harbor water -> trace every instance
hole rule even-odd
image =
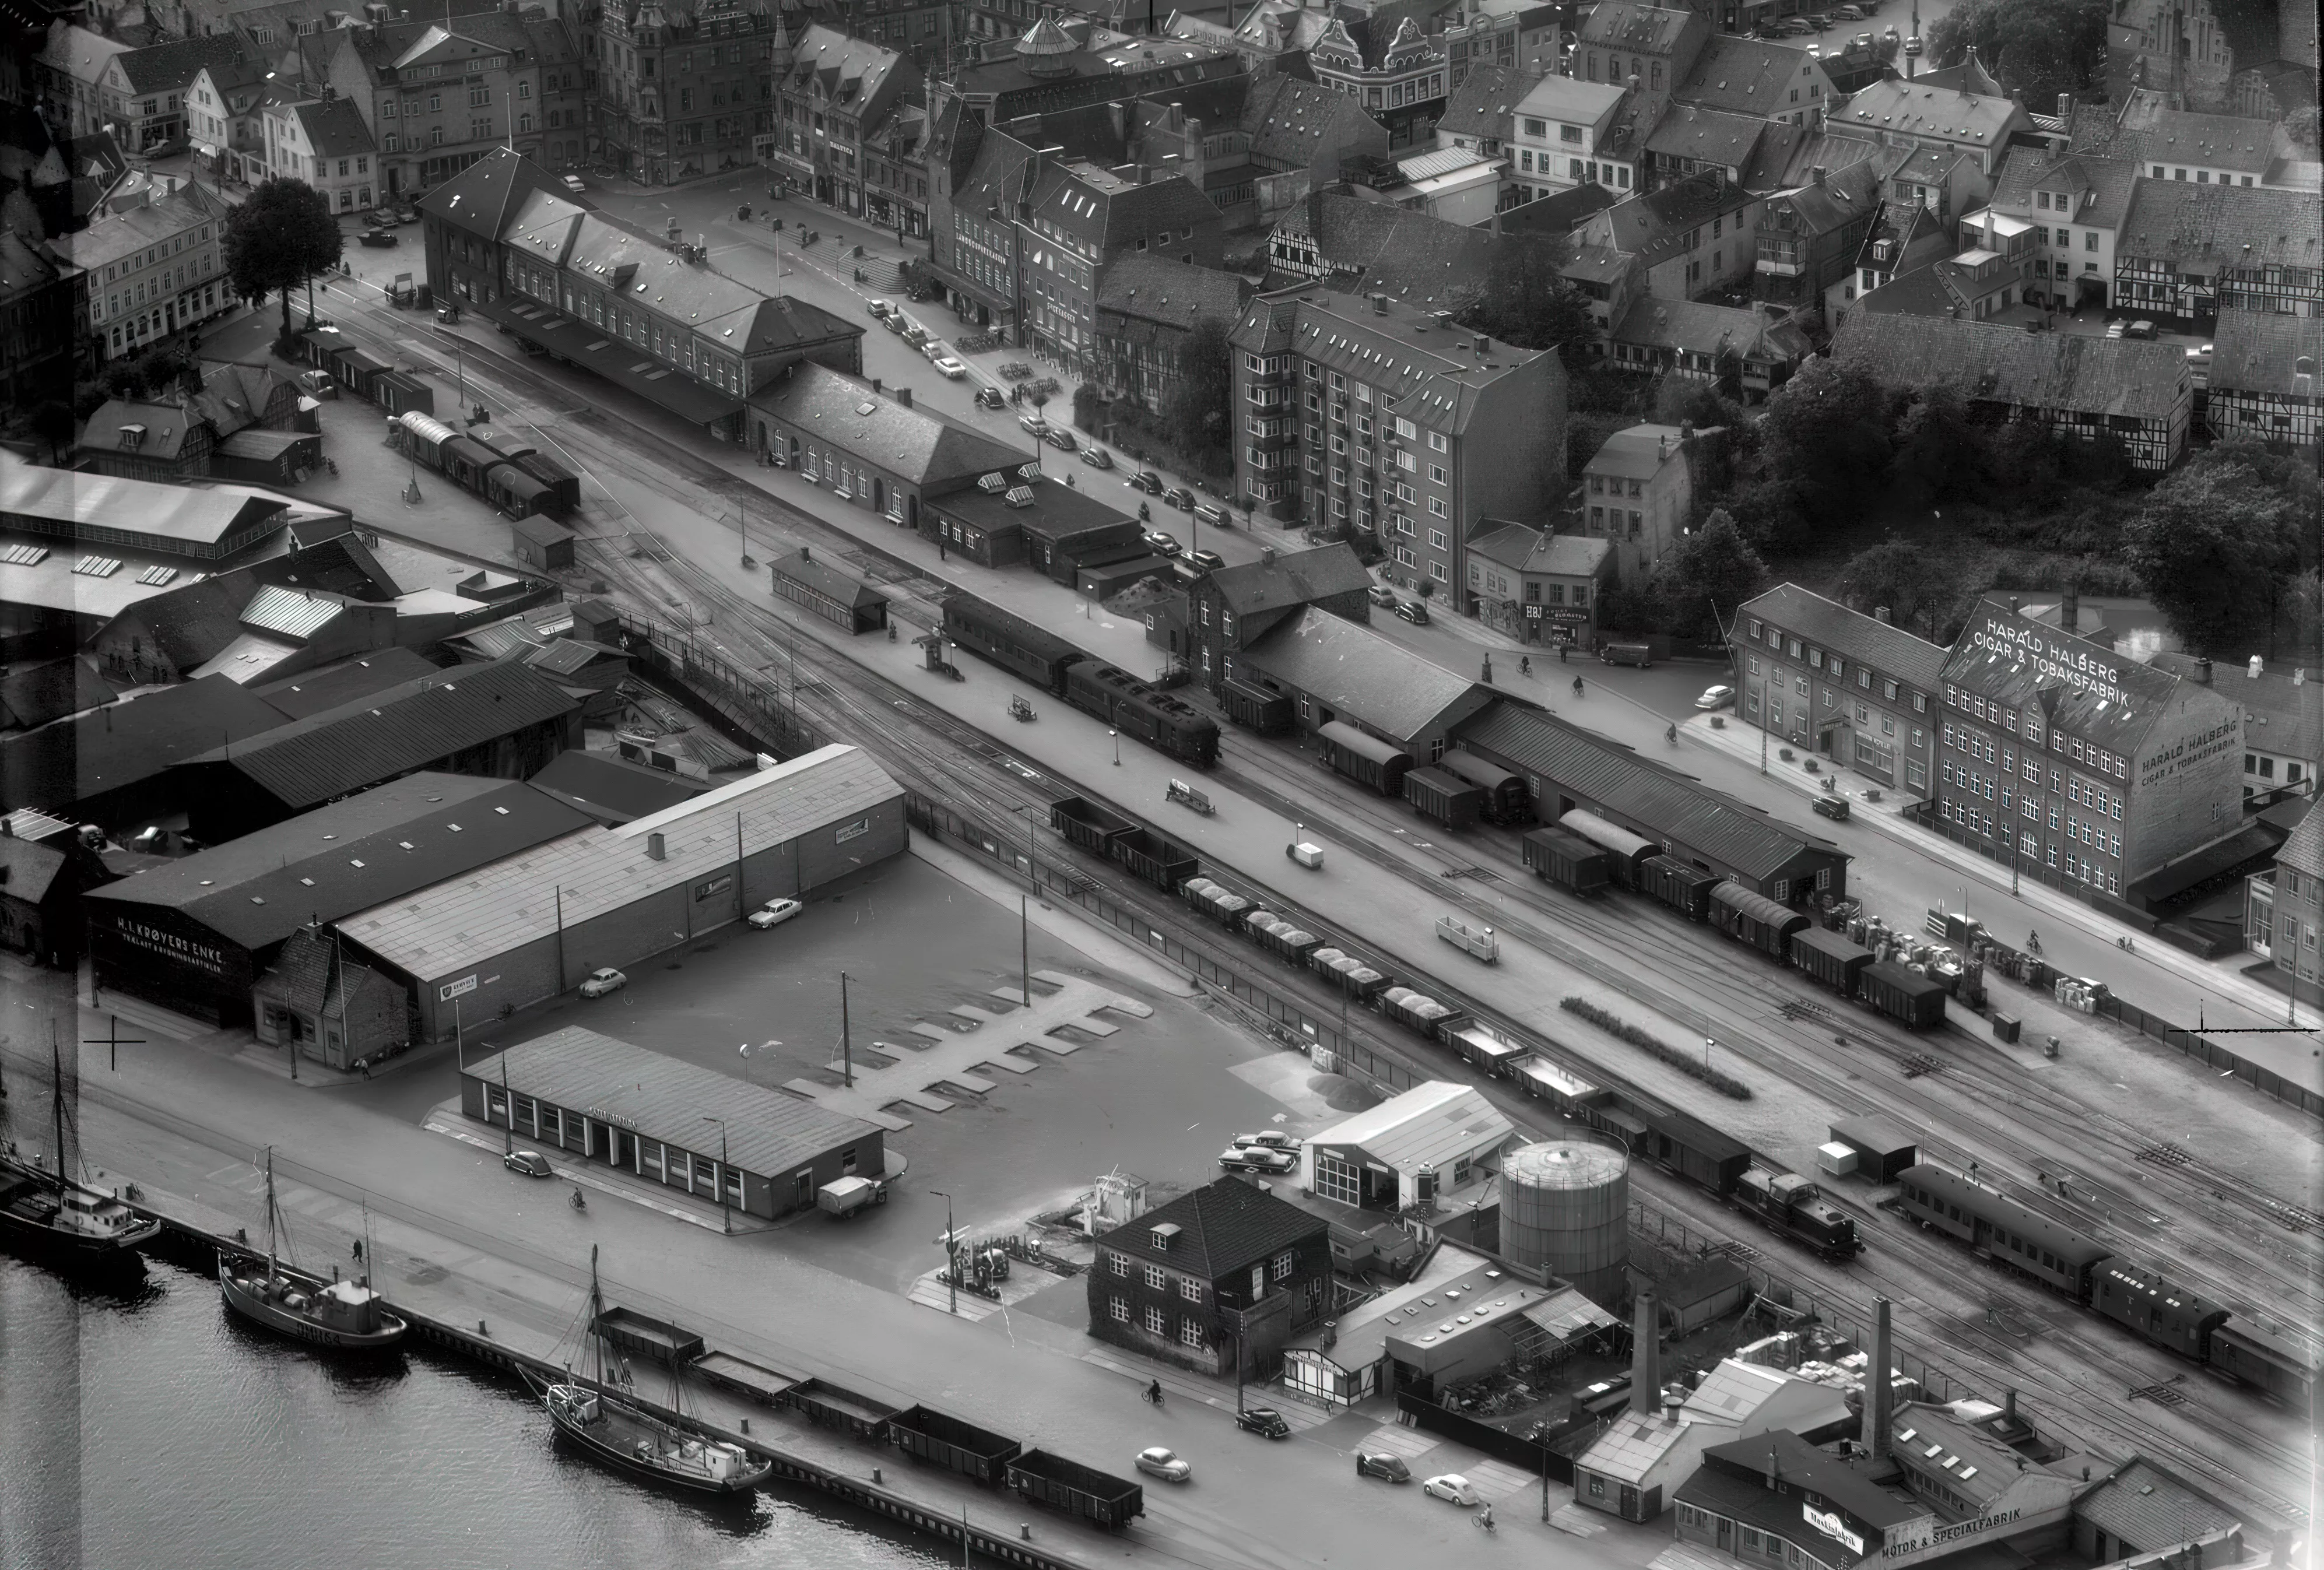
[[[341,1360],[254,1331],[225,1312],[215,1280],[181,1264],[151,1261],[142,1285],[109,1288],[67,1279],[0,1251],[0,1570],[244,1570],[256,1565],[347,1565],[379,1570],[515,1566],[815,1567],[818,1570],[886,1570],[959,1564],[958,1554],[813,1494],[772,1489],[736,1501],[708,1501],[656,1492],[604,1471],[555,1444],[546,1415],[516,1379],[421,1347],[384,1358]]]

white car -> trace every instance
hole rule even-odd
[[[587,189],[585,183],[578,176],[568,174],[562,178],[561,184],[566,190],[572,193],[581,193]]]
[[[953,356],[947,354],[933,356],[932,363],[934,367],[939,374],[951,380],[959,380],[966,376],[968,368],[964,363]]]
[[[1233,1137],[1231,1143],[1237,1147],[1257,1147],[1296,1152],[1298,1142],[1288,1134],[1280,1131],[1270,1130],[1252,1134],[1238,1134]]]
[[[1294,1152],[1270,1149],[1261,1146],[1237,1146],[1221,1153],[1219,1165],[1222,1170],[1271,1173],[1285,1173],[1298,1167],[1298,1156]]]
[[[770,928],[800,914],[804,909],[803,902],[793,899],[775,899],[752,912],[747,919],[750,925],[760,929]]]
[[[1185,1482],[1191,1478],[1191,1464],[1167,1447],[1156,1446],[1141,1450],[1135,1459],[1136,1469],[1142,1473],[1173,1482]]]
[[[592,999],[605,996],[624,987],[627,982],[627,976],[616,968],[604,967],[592,972],[578,988],[581,997]]]
[[[932,338],[919,346],[919,352],[932,362],[943,357],[950,356],[952,352],[950,346],[944,340]]]
[[[1425,1480],[1423,1491],[1432,1496],[1464,1506],[1474,1506],[1481,1503],[1481,1497],[1465,1477],[1459,1474],[1443,1474]]]
[[[1724,685],[1715,685],[1707,688],[1694,702],[1694,707],[1700,710],[1712,710],[1730,706],[1735,702],[1735,691],[1731,687]]]

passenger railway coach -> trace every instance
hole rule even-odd
[[[954,590],[943,601],[943,630],[953,642],[1168,756],[1205,769],[1216,764],[1220,736],[1216,724],[1184,700],[1096,660],[1069,642],[965,591]]]

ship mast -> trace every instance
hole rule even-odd
[[[69,1181],[65,1166],[64,1101],[60,1054],[52,1017],[51,1022],[52,1089],[51,1098],[53,1130],[58,1176],[60,1187]]]
[[[277,1254],[277,1213],[272,1150],[270,1145],[265,1150],[265,1173],[269,1241],[268,1261],[269,1266],[267,1280],[272,1283],[278,1275]]]
[[[596,1357],[595,1381],[602,1392],[605,1382],[603,1325],[603,1307],[598,1277],[598,1245],[592,1245],[590,1310],[591,1316],[590,1333]]]

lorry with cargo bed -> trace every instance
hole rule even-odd
[[[817,1207],[835,1218],[844,1218],[872,1205],[887,1204],[889,1195],[886,1182],[857,1177],[845,1177],[825,1185],[817,1190]]]

